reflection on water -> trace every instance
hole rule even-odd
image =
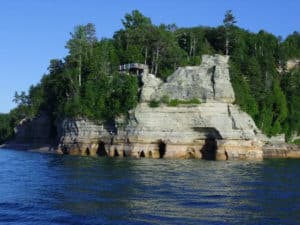
[[[262,162],[251,162],[184,160],[118,159],[52,155],[6,150],[0,150],[0,222],[12,224],[178,224],[300,224],[300,160],[270,160]]]

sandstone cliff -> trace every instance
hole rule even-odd
[[[211,56],[204,55],[200,66],[178,68],[168,79],[165,83],[153,75],[145,72],[142,76],[142,88],[140,102],[137,107],[130,112],[128,120],[122,120],[116,123],[115,129],[95,124],[83,119],[79,120],[65,120],[62,125],[60,144],[61,151],[73,154],[88,154],[95,155],[100,153],[112,156],[128,156],[162,158],[196,158],[219,159],[244,159],[248,158],[257,159],[262,158],[262,144],[257,135],[261,132],[257,128],[252,118],[233,104],[235,98],[233,89],[230,82],[228,67],[228,57],[219,55]],[[174,99],[183,100],[199,99],[201,104],[180,105],[173,107],[163,104],[156,108],[151,108],[148,103],[152,100],[158,101],[166,96],[170,100]]]
[[[42,112],[35,118],[26,118],[21,121],[14,129],[15,135],[14,139],[4,144],[3,147],[17,149],[25,150],[32,149],[49,150],[53,149],[54,145],[55,145],[55,141],[52,136],[53,127],[49,116],[46,113]]]
[[[62,153],[85,155],[115,156],[122,157],[127,156],[161,158],[191,158],[214,159],[263,159],[263,146],[267,139],[259,130],[250,116],[234,104],[235,96],[230,80],[228,66],[228,57],[219,55],[211,56],[204,55],[200,66],[186,67],[179,68],[164,82],[153,75],[146,72],[142,74],[141,80],[143,84],[139,103],[137,107],[129,112],[129,118],[119,118],[111,124],[93,122],[83,118],[71,119],[65,119],[57,124],[58,143],[57,150]],[[189,103],[190,99],[198,99],[201,104],[179,104],[175,108],[162,101],[159,107],[150,107],[149,101],[160,101],[167,98],[169,100],[178,100]],[[19,137],[23,133],[21,130]]]
[[[215,55],[215,56],[204,55],[202,58],[202,64],[198,66],[179,67],[167,80],[167,82],[157,87],[153,86],[153,84],[160,82],[150,82],[155,91],[150,97],[151,98],[159,99],[164,96],[168,96],[173,99],[181,99],[186,100],[195,98],[199,99],[203,102],[221,102],[232,103],[235,99],[233,90],[230,81],[228,66],[228,56]],[[154,80],[151,76],[148,79],[147,73],[143,78],[145,81]],[[145,82],[148,89],[147,82]]]

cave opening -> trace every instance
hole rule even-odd
[[[166,152],[166,145],[163,141],[159,141],[158,145],[159,149],[159,158],[163,158]]]
[[[216,160],[217,147],[217,143],[216,139],[212,138],[208,138],[204,140],[206,141],[205,142],[203,146],[200,151],[202,154],[202,159],[207,160]]]
[[[65,155],[69,154],[69,151],[67,147],[65,146],[63,146],[62,150],[63,154],[67,154]]]
[[[86,151],[86,155],[89,156],[90,154],[90,150],[87,146]]]
[[[98,146],[97,153],[97,155],[103,157],[103,156],[107,156],[107,153],[105,147],[105,143],[101,141]]]
[[[114,149],[114,157],[119,157],[119,153],[117,149]]]
[[[144,158],[145,156],[145,155],[144,151],[141,151],[139,155],[140,158]]]

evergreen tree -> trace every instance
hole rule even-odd
[[[226,11],[223,21],[223,23],[225,30],[225,54],[228,55],[229,55],[229,48],[232,40],[230,40],[233,34],[233,27],[236,22],[235,17],[233,15],[232,10],[227,10],[229,11]]]

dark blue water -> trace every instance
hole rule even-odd
[[[300,224],[300,160],[266,160],[262,162],[227,161],[223,162],[192,160],[185,160],[113,159],[56,155],[7,150],[0,150],[0,224],[37,224],[41,225],[54,224],[216,224]]]

